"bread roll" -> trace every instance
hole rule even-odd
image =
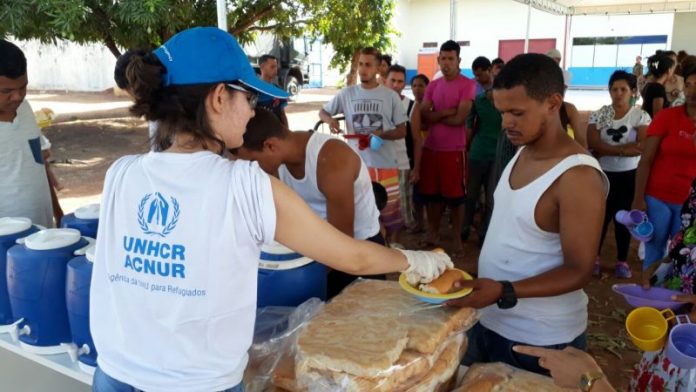
[[[462,279],[462,274],[457,270],[451,270],[446,271],[439,277],[433,281],[427,284],[421,284],[419,289],[424,292],[434,294],[446,294],[450,292],[454,287],[455,283]]]

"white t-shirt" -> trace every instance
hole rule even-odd
[[[270,179],[256,164],[245,161],[232,162],[208,151],[190,154],[158,153],[123,157],[114,163],[106,174],[90,296],[90,326],[98,354],[98,365],[111,377],[140,389],[150,391],[216,391],[228,389],[240,383],[248,360],[247,351],[252,342],[257,298],[257,271],[261,244],[272,244],[275,233],[276,218]]]
[[[649,125],[651,121],[649,114],[637,107],[632,107],[622,119],[613,119],[613,112],[608,105],[601,109],[592,113],[587,123],[596,125],[600,133],[601,142],[615,146],[622,145],[635,142],[637,137],[637,131],[639,127]],[[619,172],[628,171],[636,169],[640,160],[640,156],[631,157],[613,156],[601,156],[598,161],[603,170],[607,172]],[[602,118],[610,115],[612,119],[606,118]]]
[[[32,223],[48,227],[53,227],[53,212],[49,186],[42,153],[41,133],[30,105],[26,100],[19,106],[15,119],[11,122],[0,122],[0,217],[23,217],[31,219]]]
[[[322,108],[331,115],[344,114],[348,134],[359,134],[366,135],[378,130],[390,130],[395,129],[397,125],[405,124],[408,120],[399,96],[392,90],[380,85],[372,89],[365,89],[360,84],[342,89],[338,94]],[[385,140],[381,148],[375,152],[369,148],[362,150],[358,148],[359,141],[355,139],[347,139],[348,143],[361,157],[367,166],[371,168],[399,168],[403,159],[406,159],[406,168],[408,168],[408,159],[405,153],[405,138],[397,140]],[[403,144],[403,158],[396,149],[398,144]]]
[[[327,221],[327,202],[326,198],[319,188],[317,176],[317,171],[319,163],[319,155],[324,145],[330,141],[343,142],[330,135],[314,133],[310,138],[306,147],[305,166],[305,178],[298,179],[293,176],[284,164],[279,167],[279,178],[299,195],[310,207],[313,211],[323,219]],[[379,220],[379,212],[377,208],[371,180],[365,164],[361,161],[359,174],[353,185],[354,209],[354,224],[353,237],[360,240],[365,240],[378,234],[380,229]]]

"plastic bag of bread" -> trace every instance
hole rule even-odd
[[[513,367],[503,363],[489,363],[485,364],[475,364],[470,367],[464,377],[459,387],[452,392],[568,392],[579,391],[579,389],[569,389],[558,387],[551,378]]]
[[[265,307],[257,310],[253,342],[248,352],[249,360],[244,376],[245,390],[249,392],[264,392],[271,388],[271,376],[282,359],[293,354],[298,332],[302,326],[323,308],[324,303],[315,297],[295,308],[289,307]]]
[[[405,391],[426,379],[431,383],[413,391],[429,390],[446,381],[454,374],[466,344],[464,334],[477,320],[477,312],[470,308],[434,308],[427,306],[401,289],[397,282],[373,280],[358,280],[346,289],[323,308],[299,333],[294,361],[295,390],[328,391]]]
[[[273,372],[273,385],[283,390],[294,392],[317,391],[338,391],[403,392],[407,391],[414,392],[448,391],[452,388],[460,360],[467,348],[467,340],[465,334],[461,333],[452,336],[440,345],[432,355],[426,355],[413,351],[404,352],[392,371],[380,377],[370,378],[357,376],[343,372],[320,371],[313,369],[300,369],[300,379],[298,379],[294,360],[291,355],[285,355]]]

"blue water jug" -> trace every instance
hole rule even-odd
[[[84,252],[85,254],[74,258],[67,264],[66,296],[66,300],[69,322],[72,335],[72,340],[75,345],[72,349],[77,350],[73,353],[80,362],[80,368],[83,364],[92,367],[96,367],[97,354],[90,331],[89,318],[89,297],[91,280],[94,258],[94,246],[89,246]],[[76,254],[81,251],[79,249]]]
[[[325,266],[299,254],[280,244],[276,243],[269,246],[262,246],[258,275],[257,307],[276,306],[297,306],[309,299],[315,297],[326,301],[327,270]]]
[[[96,238],[98,227],[100,204],[91,204],[79,208],[73,213],[65,215],[61,220],[61,227],[66,228],[70,228],[78,230],[84,236],[92,238]]]
[[[37,226],[32,225],[31,220],[27,218],[20,218],[4,217],[0,219],[0,270],[2,274],[0,277],[0,326],[5,326],[14,323],[15,319],[12,314],[7,286],[6,270],[7,254],[8,249],[17,244],[17,240],[40,230]]]
[[[19,322],[14,336],[19,338],[21,347],[36,353],[48,355],[66,351],[59,344],[71,342],[71,337],[66,305],[66,278],[67,264],[77,249],[83,248],[89,244],[88,240],[82,237],[76,229],[45,229],[25,237],[23,244],[11,247],[7,253],[7,275],[8,289],[13,315]]]

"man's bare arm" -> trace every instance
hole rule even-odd
[[[319,189],[326,198],[327,202],[327,219],[330,224],[347,235],[354,237],[354,183],[359,174],[361,163],[360,159],[349,146],[339,140],[326,142],[318,157],[317,174],[317,180]]]
[[[456,114],[456,108],[448,109],[440,111],[433,111],[433,101],[424,100],[421,104],[421,115],[423,119],[425,119],[428,124],[434,124],[442,121],[443,118]]]
[[[322,108],[319,113],[320,120],[327,124],[328,124],[332,133],[340,133],[340,127],[339,122],[335,119],[334,119],[332,115]]]
[[[405,138],[406,134],[406,123],[398,124],[394,129],[390,130],[386,130],[381,132],[377,132],[378,136],[385,140],[397,140]]]
[[[469,100],[462,100],[459,104],[454,115],[448,116],[442,119],[441,122],[444,124],[452,126],[459,126],[465,124],[467,118],[472,107],[473,102]]]
[[[411,128],[413,144],[414,167],[411,172],[410,181],[413,183],[417,183],[419,179],[423,142],[421,134],[421,117],[419,109],[417,105],[412,112],[411,121]]]

